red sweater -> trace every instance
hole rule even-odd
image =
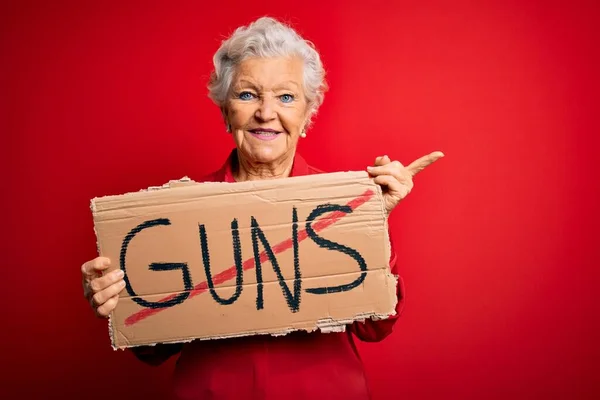
[[[399,277],[397,289],[398,303],[395,316],[379,321],[354,322],[344,333],[296,332],[284,336],[274,337],[266,335],[228,339],[141,347],[131,349],[140,360],[153,365],[158,365],[174,355],[180,353],[175,370],[172,389],[173,399],[275,399],[369,399],[370,395],[361,360],[354,342],[354,336],[363,341],[373,342],[382,340],[390,334],[403,306],[403,282]],[[221,169],[205,177],[201,181],[220,182],[234,182],[232,170],[237,161],[235,149]],[[291,176],[318,174],[323,172],[308,165],[300,155],[295,155]],[[398,275],[395,252],[392,246],[390,265],[392,273]]]

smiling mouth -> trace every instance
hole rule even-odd
[[[265,136],[267,137],[271,136],[275,136],[281,133],[281,132],[275,130],[269,129],[253,129],[249,130],[249,132],[255,135]]]

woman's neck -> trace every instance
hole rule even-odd
[[[237,161],[234,165],[233,175],[236,182],[240,182],[244,181],[261,180],[283,178],[290,176],[293,164],[294,157],[294,153],[287,154],[274,162],[270,163],[260,163],[249,160],[246,159],[237,152]]]

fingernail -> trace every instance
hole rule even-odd
[[[120,280],[122,281],[119,281],[119,285],[122,287],[125,287],[126,285],[125,281],[124,280]]]
[[[124,275],[124,271],[120,269],[118,270],[117,270],[116,274],[118,278],[122,278]]]
[[[372,170],[373,167],[371,166],[367,166],[367,170]]]

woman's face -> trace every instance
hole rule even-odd
[[[307,120],[307,104],[303,88],[303,63],[301,59],[294,57],[288,58],[248,58],[239,65],[232,83],[232,91],[225,108],[225,114],[241,156],[250,162],[261,163],[274,163],[293,155],[301,132]]]

